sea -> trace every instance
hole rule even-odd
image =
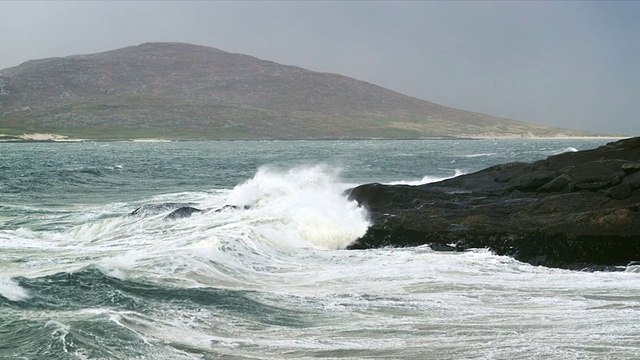
[[[435,252],[426,246],[364,250],[344,250],[369,227],[368,211],[343,195],[351,187],[370,182],[418,185],[476,171],[499,163],[539,160],[555,154],[593,148],[610,141],[604,139],[502,140],[397,140],[160,142],[0,143],[0,359],[640,359],[640,266],[629,266],[618,272],[583,272],[532,266],[481,248],[459,253]],[[166,217],[181,205],[203,210],[182,218]]]

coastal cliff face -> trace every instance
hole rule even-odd
[[[573,269],[606,269],[640,260],[640,137],[610,143],[597,149],[557,155],[532,163],[513,163],[495,166],[484,170],[435,183],[418,186],[367,184],[351,189],[350,197],[368,209],[373,224],[365,235],[352,245],[352,250],[388,246],[412,246],[430,244],[434,249],[459,250],[470,248],[488,248],[500,255],[507,255],[531,264]]]

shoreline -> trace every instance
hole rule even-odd
[[[0,142],[8,143],[23,142],[57,142],[61,143],[92,142],[128,142],[149,143],[168,142],[191,141],[301,141],[305,140],[312,141],[338,141],[361,140],[618,140],[630,138],[631,136],[569,136],[562,135],[556,136],[533,136],[501,135],[491,136],[477,135],[442,137],[402,138],[327,138],[305,139],[179,139],[157,138],[104,139],[93,139],[73,138],[63,135],[51,133],[27,133],[19,135],[0,134]]]
[[[596,139],[611,140],[617,140],[626,139],[634,136],[554,136],[556,137],[548,136],[539,137],[537,136],[526,137],[510,136],[495,136],[489,137],[466,137],[470,139],[487,140],[592,140]]]

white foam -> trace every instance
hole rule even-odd
[[[476,153],[478,154],[473,154],[465,155],[462,157],[468,158],[485,157],[494,156],[498,154],[496,153]]]
[[[242,208],[247,206],[252,217],[259,219],[261,232],[269,240],[280,242],[284,239],[291,246],[312,246],[325,249],[335,249],[345,247],[365,233],[368,226],[366,210],[357,206],[356,202],[350,201],[342,194],[347,187],[338,180],[338,171],[322,165],[306,167],[297,167],[284,172],[265,167],[261,168],[253,178],[233,189],[228,197],[228,203]],[[302,240],[303,244],[296,240]]]
[[[633,273],[640,273],[640,265],[633,265],[631,266],[627,266],[625,270],[626,272]]]
[[[99,270],[105,275],[114,277],[123,280],[127,277],[123,270],[132,270],[137,262],[146,255],[146,252],[139,250],[132,250],[120,255],[105,258],[99,261],[97,265]]]
[[[454,178],[467,173],[459,169],[455,169],[454,174],[451,176],[439,177],[427,175],[423,177],[423,178],[419,180],[399,181],[395,181],[388,183],[391,185],[409,185],[414,186],[427,184],[442,181],[448,179]]]
[[[27,229],[21,228],[10,232],[0,233],[0,248],[4,248],[43,249],[52,248],[56,246],[54,242],[38,239],[37,233]]]
[[[552,155],[556,155],[564,153],[573,152],[579,152],[577,151],[579,150],[574,147],[569,147],[565,148],[558,150],[552,152]]]
[[[0,277],[0,296],[1,296],[11,301],[22,301],[28,299],[30,296],[27,290],[19,286],[15,281],[10,278],[4,277]]]

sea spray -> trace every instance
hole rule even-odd
[[[229,204],[248,209],[259,218],[271,220],[258,227],[262,235],[272,242],[297,247],[314,247],[322,249],[335,249],[344,248],[366,232],[368,225],[366,211],[342,195],[346,187],[338,181],[339,171],[323,165],[298,167],[285,171],[280,171],[267,167],[261,167],[253,178],[234,188],[228,196]]]

